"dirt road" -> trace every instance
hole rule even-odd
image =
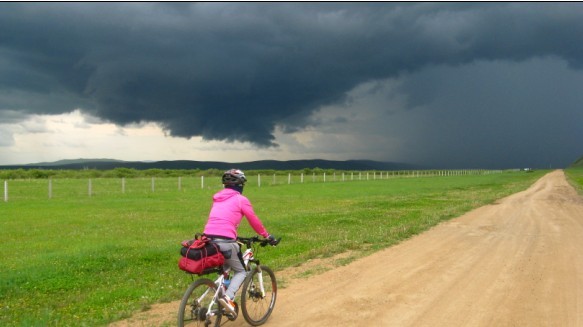
[[[460,217],[441,224],[426,232],[390,248],[336,269],[305,279],[296,279],[279,292],[275,311],[265,326],[524,326],[583,326],[583,200],[566,181],[562,171],[555,171],[543,177],[527,190],[500,200],[495,204],[482,207]],[[158,306],[118,325],[123,326],[142,326],[161,325],[166,321],[173,325],[178,302]],[[247,326],[242,317],[229,326]]]

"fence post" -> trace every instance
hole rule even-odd
[[[301,182],[303,185],[304,179],[304,175],[302,171],[301,176]]]
[[[204,176],[201,176],[201,189],[205,188],[204,187]]]
[[[291,173],[288,173],[288,185],[291,184]]]
[[[151,182],[151,191],[154,192],[155,192],[155,177],[152,177]]]
[[[4,182],[4,202],[8,202],[8,183],[6,179]]]

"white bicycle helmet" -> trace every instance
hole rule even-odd
[[[222,183],[225,185],[244,185],[247,180],[242,170],[236,169],[231,169],[229,170],[224,172],[223,176],[222,177]]]

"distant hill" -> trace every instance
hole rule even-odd
[[[125,161],[113,159],[85,159],[81,158],[79,159],[68,159],[60,160],[53,162],[44,162],[22,165],[27,167],[32,166],[44,167],[61,166],[68,165],[83,164],[88,162],[95,163],[100,163],[98,162],[107,163],[122,163]]]
[[[35,168],[60,170],[65,169],[73,170],[84,169],[108,170],[116,168],[131,168],[139,170],[152,169],[171,169],[175,170],[186,169],[199,169],[203,170],[212,169],[226,170],[232,168],[238,168],[244,170],[299,170],[307,168],[311,169],[318,168],[325,169],[348,170],[397,170],[420,169],[420,167],[404,163],[381,162],[368,160],[352,160],[342,161],[322,160],[318,159],[312,160],[291,160],[287,161],[265,160],[238,163],[234,163],[207,161],[194,161],[186,160],[164,161],[145,162],[139,161],[124,161],[112,159],[75,159],[73,160],[61,160],[53,162],[45,162],[22,165],[10,165],[0,166],[0,169],[35,169]]]

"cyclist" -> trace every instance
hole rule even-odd
[[[237,242],[237,230],[244,215],[250,225],[257,233],[265,238],[269,239],[272,244],[275,244],[276,238],[268,233],[261,221],[256,215],[248,198],[242,195],[243,190],[246,180],[244,173],[240,170],[236,169],[232,169],[225,172],[222,177],[222,182],[224,189],[213,195],[213,202],[206,225],[204,229],[204,234],[218,245],[225,258],[224,269],[231,268],[234,274],[224,296],[219,301],[225,308],[233,314],[236,314],[234,301],[235,295],[239,288],[246,278],[246,271],[244,267],[240,246]]]

